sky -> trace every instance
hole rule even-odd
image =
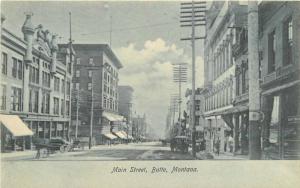
[[[184,84],[182,89],[183,97],[187,87],[191,89],[191,46],[190,41],[181,41],[180,38],[191,36],[191,28],[181,28],[179,20],[180,12],[180,2],[177,1],[167,2],[78,2],[1,2],[1,10],[5,17],[4,27],[16,34],[18,36],[22,37],[21,27],[24,22],[26,12],[33,12],[32,22],[35,25],[43,24],[44,28],[50,30],[50,32],[59,36],[59,43],[66,43],[69,38],[69,12],[72,12],[72,37],[75,43],[110,43],[110,24],[112,28],[111,46],[114,52],[124,66],[120,71],[119,85],[128,85],[132,86],[134,90],[133,103],[134,113],[141,115],[146,114],[148,126],[161,138],[164,134],[167,111],[170,104],[170,96],[174,94],[178,94],[178,86],[173,82],[172,73],[173,63],[188,63],[188,82]],[[196,43],[196,87],[201,87],[203,84],[203,41],[199,40]],[[196,36],[204,36],[203,28],[196,28]],[[186,104],[183,102],[182,108],[186,109]]]

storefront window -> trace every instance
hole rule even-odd
[[[273,144],[277,144],[279,140],[278,137],[279,139],[279,98],[280,100],[279,96],[274,96],[273,101],[273,107],[271,115],[270,130],[269,142]]]

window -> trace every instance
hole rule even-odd
[[[43,85],[44,87],[48,87],[49,89],[50,85],[50,73],[45,72],[43,71],[42,79],[43,81]]]
[[[21,88],[12,87],[11,90],[11,110],[14,111],[22,111],[22,92]]]
[[[75,89],[78,90],[79,90],[80,86],[80,83],[75,83]]]
[[[0,106],[1,104],[0,109],[2,110],[6,110],[6,85],[1,85],[1,91]]]
[[[66,115],[69,116],[70,114],[70,102],[68,101],[66,101]]]
[[[89,64],[93,64],[93,58],[89,58]]]
[[[64,93],[65,91],[65,80],[63,78],[61,82],[62,83],[61,88],[61,92]]]
[[[270,73],[274,71],[275,71],[275,64],[276,66],[275,62],[276,48],[276,35],[275,30],[269,34],[268,39],[268,58],[269,56],[268,61],[268,73]]]
[[[107,100],[105,96],[104,95],[103,104],[103,108],[106,108],[107,104]]]
[[[88,90],[91,90],[92,88],[92,83],[88,83]]]
[[[290,17],[285,21],[284,25],[284,29],[283,34],[284,34],[283,38],[284,42],[283,47],[284,45],[284,57],[283,55],[284,60],[283,61],[285,65],[287,65],[293,63],[293,30],[292,17]]]
[[[88,77],[91,78],[92,76],[92,70],[89,70],[88,73]]]
[[[70,95],[70,83],[71,82],[67,81],[67,89],[66,94],[69,95]]]
[[[76,70],[76,74],[75,72],[77,78],[81,77],[80,76],[80,70]]]
[[[65,108],[64,104],[64,100],[62,99],[61,99],[61,115],[64,115],[64,109],[65,111],[64,106]]]
[[[49,114],[49,110],[50,98],[50,94],[46,92],[43,92],[42,97],[42,111],[41,109],[42,113],[44,113]]]
[[[18,63],[16,58],[13,58],[12,74],[13,77],[16,78],[17,78],[17,75]]]
[[[76,60],[76,64],[80,64],[80,58],[77,58]]]
[[[60,114],[59,113],[59,99],[55,97],[54,98],[54,109],[53,113],[56,115]]]
[[[23,62],[20,60],[18,60],[18,79],[22,80],[23,70]]]
[[[59,92],[60,86],[60,79],[58,77],[54,77],[54,91],[55,91]]]
[[[3,52],[2,53],[2,74],[7,75],[7,54]]]

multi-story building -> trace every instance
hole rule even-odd
[[[205,122],[204,115],[204,104],[203,106],[204,100],[203,89],[201,88],[197,88],[195,91],[195,118],[196,136],[196,140],[199,140],[204,138],[204,126]],[[193,128],[191,124],[191,116],[192,118],[191,111],[191,103],[192,91],[189,89],[187,89],[185,95],[186,99],[187,97],[187,103],[186,101],[187,107],[186,106],[187,112],[186,111],[187,118],[186,116],[187,120],[186,124],[188,125],[188,130],[187,132],[190,137],[191,137],[192,130]]]
[[[266,158],[281,159],[300,159],[300,123],[299,76],[300,38],[298,34],[300,30],[300,2],[262,2],[259,6],[259,44],[261,67],[261,90],[262,110],[264,114],[263,129],[262,135],[263,143],[263,153]]]
[[[118,110],[120,115],[124,116],[126,119],[126,127],[123,127],[123,129],[128,135],[132,135],[132,104],[133,106],[132,100],[132,96],[134,91],[132,87],[130,86],[120,86],[118,87],[119,99],[119,106]]]
[[[207,36],[205,40],[205,54],[204,58],[205,64],[204,63],[205,82],[203,94],[205,99],[204,110],[205,110],[204,115],[206,120],[205,127],[209,135],[210,149],[213,150],[213,144],[217,139],[221,139],[221,151],[225,150],[224,146],[226,141],[225,137],[230,134],[234,134],[235,138],[238,138],[238,133],[233,131],[234,127],[234,117],[236,109],[234,106],[233,102],[236,96],[235,78],[236,70],[236,63],[233,57],[232,47],[236,44],[238,35],[235,28],[243,26],[247,19],[247,6],[239,4],[239,1],[216,1],[213,2],[206,15],[207,22],[206,29]],[[230,131],[226,130],[230,127]],[[247,108],[241,110],[247,110]]]
[[[140,115],[138,115],[134,117],[132,117],[132,136],[136,139],[145,139],[147,128],[146,117],[145,113],[142,118]]]
[[[24,39],[20,38],[3,27],[1,29],[1,93],[0,110],[1,114],[9,115],[13,118],[21,119],[26,125],[33,131],[33,136],[26,137],[25,144],[26,148],[31,148],[34,138],[49,139],[52,137],[62,137],[68,139],[70,118],[70,104],[71,98],[70,91],[72,75],[71,69],[72,65],[70,57],[74,56],[74,52],[69,47],[63,48],[59,48],[56,41],[56,35],[52,35],[48,30],[44,30],[41,24],[36,27],[32,24],[31,19],[32,15],[28,14],[22,28]],[[3,123],[1,141],[3,150],[11,146],[13,141],[13,148],[20,146],[18,134],[12,130],[22,129],[21,123],[12,125]],[[19,126],[14,129],[10,126]],[[0,20],[4,22],[4,18]]]
[[[93,142],[97,144],[104,143],[106,138],[105,135],[110,133],[115,129],[117,129],[124,120],[123,116],[118,115],[119,102],[118,87],[119,76],[118,71],[123,66],[111,49],[108,44],[74,44],[73,46],[76,52],[76,56],[74,65],[73,84],[73,93],[76,97],[78,101],[74,100],[72,103],[72,136],[75,136],[76,130],[77,128],[77,137],[89,137],[91,124],[92,126]],[[93,111],[93,118],[91,118],[92,114]]]

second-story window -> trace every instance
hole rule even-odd
[[[284,23],[284,32],[283,30],[284,36],[284,40],[283,38],[284,45],[283,43],[284,48],[283,51],[284,49],[283,63],[286,65],[293,63],[293,30],[292,17],[289,17]]]
[[[22,80],[23,72],[23,62],[20,60],[18,60],[18,79]]]
[[[274,71],[275,71],[275,66],[276,66],[275,62],[276,50],[276,35],[275,30],[271,32],[268,37],[268,73],[270,73]]]
[[[13,58],[13,62],[12,66],[13,64],[12,69],[12,76],[15,78],[17,78],[17,72],[18,66],[18,62],[16,58]]]
[[[60,114],[59,113],[59,99],[55,97],[54,98],[54,109],[53,113],[56,115]]]
[[[3,52],[2,53],[2,59],[1,57],[2,63],[1,61],[2,65],[2,74],[7,75],[7,54]]]
[[[20,88],[12,87],[11,90],[11,110],[14,111],[22,111],[22,89]]]
[[[2,110],[6,110],[6,85],[1,85],[1,91],[0,106],[1,111]]]

